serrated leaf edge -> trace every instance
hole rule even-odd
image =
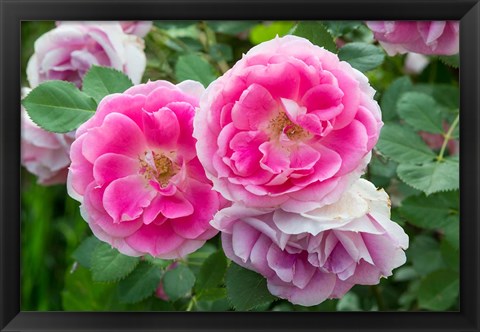
[[[99,283],[107,283],[105,284],[113,283],[117,283],[122,280],[129,276],[136,268],[140,262],[140,260],[136,260],[134,266],[133,264],[133,268],[124,275],[117,278],[106,280],[97,280],[94,278],[93,269],[93,263],[92,266],[89,270],[91,272],[93,281]]]
[[[400,174],[397,167],[397,175],[402,181],[404,183],[415,189],[420,191],[426,194],[426,196],[430,196],[431,194],[445,192],[454,191],[459,189],[458,187],[444,188],[446,189],[431,191],[425,191],[422,189],[406,181],[404,177],[400,175]],[[415,164],[411,164],[403,163],[404,164],[410,165],[414,165]],[[399,166],[401,165],[400,163]]]
[[[49,132],[56,133],[67,133],[77,129],[80,126],[75,126],[69,127],[64,131],[53,131],[44,127],[44,126],[38,123],[30,114],[29,109],[25,103],[27,100],[37,88],[46,84],[50,84],[52,82],[57,82],[61,84],[69,85],[76,89],[78,92],[83,94],[87,97],[90,98],[95,104],[98,108],[98,104],[96,100],[92,97],[78,88],[76,85],[71,82],[58,80],[51,80],[43,82],[29,92],[27,96],[26,96],[21,100],[21,104],[25,109],[29,118],[39,127],[44,130]],[[96,111],[92,111],[92,117]],[[87,112],[89,111],[85,110],[83,111]]]

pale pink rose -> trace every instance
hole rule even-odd
[[[146,66],[146,57],[143,50],[144,46],[143,40],[137,36],[124,33],[118,22],[61,22],[57,27],[41,36],[34,44],[34,53],[28,62],[27,71],[27,78],[32,88],[47,80],[61,80],[73,82],[80,88],[83,77],[92,65],[111,67],[121,71],[128,75],[135,84],[140,82]]]
[[[110,244],[124,254],[134,256],[147,254],[166,259],[180,258],[196,250],[218,232],[208,224],[219,207],[219,196],[214,190],[195,154],[195,140],[192,136],[194,115],[203,86],[199,82],[185,81],[176,86],[166,81],[157,81],[135,86],[122,93],[106,96],[100,103],[95,115],[77,129],[75,141],[72,145],[70,155],[72,163],[69,169],[67,185],[70,196],[81,202],[81,213],[96,236],[101,240]]]
[[[409,74],[419,74],[427,67],[430,62],[428,57],[421,54],[410,52],[406,55],[404,65],[404,71]]]
[[[148,33],[152,27],[153,23],[152,21],[120,21],[120,23],[124,32],[128,34],[133,34],[139,37],[145,37]]]
[[[428,55],[452,55],[459,52],[459,21],[368,21],[367,25],[372,31],[376,40],[378,40],[385,50],[389,55],[402,54],[408,52],[413,52]]]
[[[296,304],[307,306],[316,305],[329,298],[341,298],[354,284],[371,285],[379,283],[380,278],[392,275],[392,270],[406,262],[405,250],[408,246],[408,237],[401,227],[390,219],[390,203],[387,194],[382,190],[377,190],[372,183],[360,178],[336,203],[320,207],[301,214],[290,213],[279,209],[274,210],[250,208],[237,204],[219,211],[211,224],[222,232],[222,244],[226,256],[239,265],[259,273],[267,279],[267,287],[272,294]]]
[[[32,121],[23,107],[21,107],[21,164],[31,173],[37,176],[37,183],[44,185],[49,185],[65,183],[66,181],[70,159],[69,154],[70,146],[74,139],[74,133],[60,134],[46,131],[38,126]],[[27,88],[22,88],[22,98],[26,96],[31,90]]]
[[[311,43],[306,39],[294,36],[286,36],[259,44],[253,48],[227,72],[209,86],[200,103],[200,110],[195,119],[194,136],[198,139],[197,147],[199,159],[206,170],[207,177],[213,181],[215,189],[229,200],[259,207],[281,206],[286,210],[300,212],[315,206],[334,202],[351,183],[360,177],[370,157],[370,152],[377,141],[382,124],[380,108],[373,98],[375,91],[369,84],[365,76],[346,62],[340,61],[336,55]]]
[[[127,34],[132,34],[142,38],[146,36],[152,27],[154,23],[151,21],[56,21],[56,26],[66,23],[71,23],[90,24],[101,23],[99,24],[112,23],[119,23],[123,31]]]

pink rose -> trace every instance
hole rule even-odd
[[[286,210],[299,212],[337,200],[345,189],[359,177],[370,157],[370,152],[377,141],[382,124],[380,109],[373,97],[375,92],[364,75],[339,59],[336,55],[311,43],[306,39],[294,36],[287,36],[259,44],[253,48],[225,74],[210,85],[200,102],[200,109],[195,120],[194,137],[198,139],[197,147],[199,159],[206,170],[207,177],[213,181],[215,190],[231,201],[242,202],[248,206],[266,207],[279,206]]]
[[[195,140],[192,136],[194,115],[203,86],[199,82],[187,81],[174,85],[165,81],[156,81],[135,86],[120,94],[109,95],[101,101],[94,116],[77,129],[75,141],[72,145],[70,155],[72,163],[69,169],[67,187],[71,196],[81,202],[81,213],[96,236],[119,250],[123,254],[134,256],[147,254],[166,259],[179,258],[196,250],[218,232],[208,224],[219,207],[219,195],[214,191],[196,156]]]
[[[388,54],[393,55],[400,53],[412,52],[429,55],[452,55],[459,52],[459,21],[370,21],[366,24],[372,31],[376,40],[378,40]]]
[[[292,303],[307,306],[316,305],[329,298],[341,298],[354,284],[369,285],[377,284],[381,277],[392,276],[392,270],[406,262],[405,250],[408,246],[408,237],[400,226],[390,220],[390,203],[387,194],[382,190],[377,190],[372,183],[360,178],[336,203],[320,207],[304,213],[296,214],[281,210],[255,209],[236,204],[217,213],[211,224],[222,232],[222,242],[225,255],[238,264],[261,274],[266,278],[269,291],[276,296],[286,299]]]
[[[154,22],[150,21],[121,21],[119,22],[124,32],[128,34],[132,34],[142,38],[146,36],[150,30]]]
[[[74,133],[60,134],[49,132],[39,127],[32,121],[23,107],[21,107],[21,164],[31,173],[37,176],[37,183],[44,185],[50,185],[64,183],[66,182],[67,175],[70,162],[69,154],[70,146],[74,139]],[[24,97],[29,93],[30,89],[24,88],[22,91],[22,97]]]
[[[119,23],[115,22],[62,22],[57,27],[41,36],[34,44],[34,53],[28,62],[27,71],[27,78],[32,88],[47,80],[61,80],[73,82],[80,88],[83,77],[92,65],[111,67],[121,71],[128,75],[136,85],[140,82],[146,66],[146,57],[143,51],[144,46],[142,38],[124,33]]]

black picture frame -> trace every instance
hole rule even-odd
[[[326,1],[290,0],[173,0],[167,1],[149,0],[0,0],[0,136],[0,331],[258,331],[480,331],[480,283],[479,157],[480,127],[480,5],[477,0],[382,0],[330,0]],[[227,312],[221,313],[175,312],[104,312],[79,313],[69,312],[20,312],[20,74],[20,24],[22,20],[114,20],[192,19],[238,20],[245,19],[307,20],[311,19],[344,20],[461,20],[461,51],[460,82],[461,92],[460,139],[461,239],[460,243],[461,263],[460,312],[320,312],[315,313],[297,312]]]

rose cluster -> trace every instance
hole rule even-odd
[[[194,134],[197,140],[198,156],[214,188],[233,204],[215,214],[212,225],[222,232],[222,243],[226,256],[238,264],[261,274],[266,278],[269,292],[293,303],[309,306],[318,304],[328,298],[340,298],[355,284],[371,285],[392,274],[392,270],[406,262],[404,251],[408,246],[408,238],[403,229],[390,219],[390,202],[386,193],[360,177],[370,159],[372,147],[377,143],[382,125],[380,108],[373,98],[375,92],[364,75],[329,51],[314,45],[305,39],[293,36],[287,36],[263,43],[253,48],[227,72],[208,87],[200,102],[200,108],[195,119]]]
[[[92,65],[108,66],[125,72],[136,85],[123,92],[104,96],[93,116],[72,133],[66,135],[47,133],[26,120],[24,134],[24,163],[44,184],[61,182],[68,170],[67,188],[69,195],[81,203],[80,212],[96,237],[130,256],[150,255],[165,259],[177,259],[195,251],[220,231],[225,254],[232,261],[265,277],[270,292],[293,303],[309,306],[318,304],[329,298],[340,298],[355,284],[372,285],[391,275],[393,269],[405,263],[408,237],[400,226],[390,219],[390,200],[386,193],[361,177],[371,157],[371,152],[378,140],[382,126],[381,111],[367,77],[335,54],[296,36],[277,37],[252,48],[230,69],[206,88],[196,81],[186,81],[176,84],[161,80],[139,84],[146,63],[141,39],[151,26],[144,22],[103,23],[59,22],[56,28],[39,39],[28,67],[28,78],[33,87],[43,81],[53,79],[67,80],[81,86],[83,76]],[[439,36],[436,48],[444,46]]]

